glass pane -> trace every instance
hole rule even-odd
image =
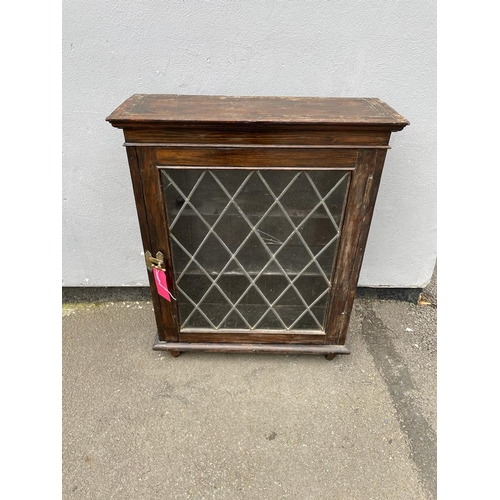
[[[181,328],[322,331],[332,268],[338,245],[339,234],[350,174],[342,171],[252,170],[169,169],[163,168],[161,174],[172,247],[174,272],[179,293],[177,297]]]

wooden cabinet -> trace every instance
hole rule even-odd
[[[349,353],[345,340],[368,232],[391,132],[403,129],[409,122],[378,98],[317,98],[133,95],[106,119],[115,127],[123,129],[150,283],[158,333],[153,349],[169,351],[175,356],[184,351],[274,352],[333,355]]]

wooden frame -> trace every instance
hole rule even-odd
[[[175,297],[176,291],[168,226],[160,176],[161,168],[257,169],[265,165],[267,169],[296,170],[320,169],[351,172],[340,237],[325,316],[324,331],[241,330],[190,328],[180,330],[178,312],[175,302],[168,302],[159,296],[151,272],[149,276],[153,303],[158,331],[154,349],[170,351],[174,357],[183,351],[273,352],[285,353],[324,354],[330,360],[334,355],[350,353],[344,345],[361,265],[391,132],[400,130],[409,123],[391,108],[377,99],[289,98],[233,98],[194,96],[136,95],[127,100],[106,119],[114,126],[124,129],[127,152],[144,249],[154,254],[159,251],[165,256],[166,283]]]

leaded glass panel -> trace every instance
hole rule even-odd
[[[331,274],[339,239],[341,222],[350,175],[346,171],[306,170],[287,170],[201,169],[163,168],[161,173],[172,247],[181,329],[203,328],[214,329],[304,330],[322,331]]]

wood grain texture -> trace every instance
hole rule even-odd
[[[187,147],[173,148],[158,148],[157,153],[158,165],[164,166],[173,165],[198,165],[206,167],[216,166],[266,168],[276,168],[291,167],[300,168],[304,167],[315,168],[334,168],[345,169],[354,168],[358,153],[358,149],[343,149],[336,151],[334,155],[330,149],[293,149],[281,148],[277,149],[245,148],[191,148]]]
[[[390,131],[366,129],[359,127],[316,125],[303,126],[245,123],[237,123],[229,125],[222,124],[199,126],[191,126],[180,124],[174,127],[165,124],[149,125],[137,125],[133,127],[124,129],[125,140],[129,143],[151,143],[172,144],[184,142],[211,145],[217,144],[234,145],[303,145],[307,146],[316,145],[376,146],[374,145],[387,146],[390,138]]]
[[[145,204],[144,193],[137,149],[129,146],[126,150],[127,154],[135,201],[138,217],[144,253],[151,248],[151,242]],[[148,272],[148,278],[150,285],[152,300],[156,323],[158,327],[158,335],[160,340],[166,340],[165,334],[163,328],[159,325],[163,325],[161,302],[161,298],[156,292],[156,287],[152,273]]]
[[[185,352],[194,351],[219,352],[250,353],[264,353],[297,354],[323,355],[334,354],[350,354],[349,349],[342,345],[304,345],[282,344],[256,344],[234,343],[213,343],[207,342],[203,343],[181,342],[166,342],[156,341],[152,350],[163,351]]]
[[[217,331],[205,332],[188,332],[182,331],[179,335],[179,340],[187,342],[235,342],[258,343],[275,343],[308,344],[324,344],[326,338],[324,334],[302,334],[298,331],[289,333],[283,331],[280,333],[275,333],[248,331],[221,332]]]
[[[327,343],[343,344],[345,341],[365,248],[386,152],[382,150],[360,151],[358,163],[353,173],[345,211],[345,217],[342,229],[342,237],[334,273],[331,292],[331,298],[326,315],[325,330],[327,334]]]
[[[290,151],[293,150],[342,150],[377,149],[390,149],[390,146],[382,145],[372,145],[368,146],[362,145],[318,145],[282,144],[237,144],[215,143],[210,145],[210,148],[217,149],[247,149],[264,150],[268,149],[277,150],[281,149]],[[126,142],[124,146],[141,147],[166,148],[188,148],[194,150],[198,148],[206,149],[208,144],[202,143],[174,143],[170,144],[158,143],[146,143]]]
[[[159,171],[156,167],[156,162],[155,150],[150,148],[139,148],[137,154],[141,171],[142,185],[149,236],[150,251],[154,256],[159,250],[165,257],[166,279],[170,291],[176,297],[176,290],[173,270],[168,228]],[[153,297],[158,297],[155,302],[160,304],[161,318],[158,328],[159,335],[164,336],[166,340],[177,341],[179,331],[177,306],[175,301],[169,302],[158,295],[154,281],[150,276],[151,289]]]
[[[408,121],[389,106],[376,98],[331,98],[309,97],[245,97],[136,94],[123,103],[106,119],[117,127],[131,126],[135,124],[146,124],[179,123],[186,124],[215,123],[220,124],[250,122],[254,123],[289,124],[303,124],[358,125],[378,127],[387,127],[393,130],[399,130],[408,124]]]

